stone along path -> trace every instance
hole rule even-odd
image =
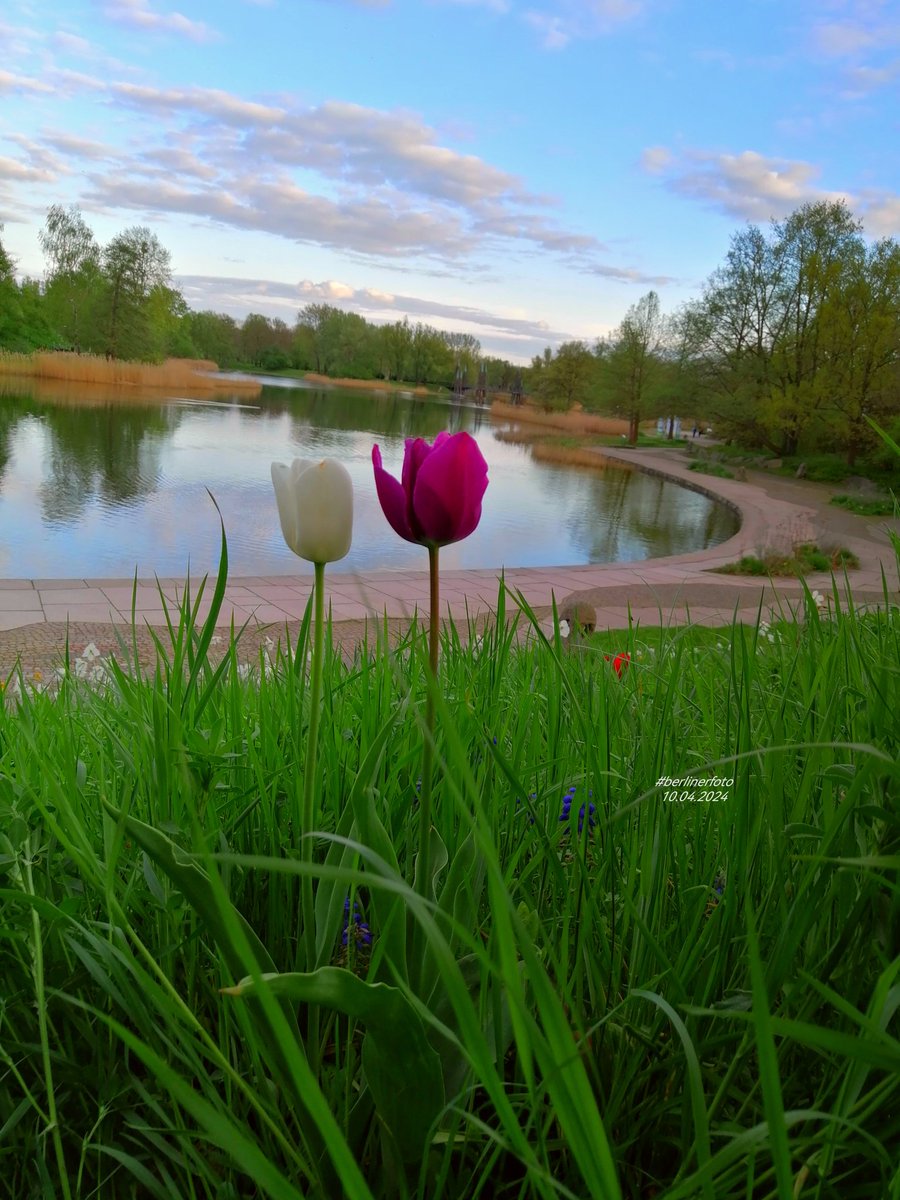
[[[712,549],[636,563],[507,570],[502,574],[509,592],[522,595],[541,618],[572,597],[597,609],[598,629],[683,623],[729,625],[735,617],[754,624],[761,609],[765,619],[802,605],[803,587],[798,580],[780,580],[775,587],[764,580],[709,573],[747,554],[782,549],[803,541],[852,549],[861,565],[849,575],[852,600],[858,606],[885,604],[885,575],[890,602],[900,601],[897,565],[888,531],[900,532],[900,521],[859,516],[828,505],[834,487],[754,471],[744,483],[689,472],[687,455],[677,450],[608,450],[604,455],[663,475],[732,505],[740,514],[741,528],[731,539]],[[19,662],[27,679],[60,664],[67,642],[73,657],[93,646],[103,655],[136,645],[142,662],[154,661],[154,633],[166,640],[166,605],[170,616],[184,595],[183,579],[85,580],[0,580],[0,670],[4,679]],[[428,615],[428,572],[371,572],[362,577],[330,573],[326,579],[335,639],[348,647],[385,625],[396,638],[415,614]],[[223,644],[231,624],[247,627],[241,643],[243,659],[255,662],[260,646],[296,628],[305,611],[312,585],[312,574],[229,578],[218,618]],[[442,572],[441,615],[465,624],[467,618],[486,619],[497,606],[500,569]],[[807,586],[829,595],[834,585],[829,574],[807,576]],[[201,618],[208,613],[214,584],[210,579],[198,610]],[[842,603],[846,602],[845,583],[838,581]]]

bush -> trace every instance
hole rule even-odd
[[[839,495],[831,498],[830,503],[863,516],[893,516],[896,509],[896,501],[890,497],[867,500],[847,495]]]

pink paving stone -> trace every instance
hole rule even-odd
[[[283,625],[287,622],[295,622],[303,618],[305,610],[305,605],[296,607],[293,611],[286,611],[285,607],[272,604],[261,603],[247,608],[246,615],[250,617],[251,623]],[[284,602],[286,606],[291,602]]]
[[[311,586],[261,583],[255,586],[245,589],[250,597],[267,602],[277,602],[284,599],[289,600],[304,600],[311,592]],[[231,588],[227,594],[231,595]]]
[[[32,582],[26,579],[0,579],[0,591],[30,591],[34,590]]]
[[[87,586],[83,580],[75,579],[37,579],[32,581],[34,588],[38,590],[65,589],[69,590]]]
[[[32,612],[41,612],[41,598],[36,591],[17,590],[0,592],[0,612],[23,611]]]
[[[56,605],[73,604],[77,605],[98,604],[108,606],[109,601],[100,588],[89,588],[85,586],[81,588],[55,589],[38,589],[42,602]]]
[[[78,622],[95,622],[119,624],[130,623],[130,614],[127,618],[108,603],[99,603],[95,602],[81,605],[75,604],[44,604],[44,612],[46,620],[52,622],[56,621],[73,623]]]
[[[0,611],[0,631],[7,631],[35,624],[42,624],[46,621],[42,612],[14,610],[12,611]]]
[[[110,586],[102,589],[103,593],[112,605],[124,612],[131,612],[133,591],[131,587]],[[138,611],[146,609],[161,609],[160,591],[154,588],[144,587],[139,586],[134,594],[135,606]],[[162,595],[166,595],[165,588]]]

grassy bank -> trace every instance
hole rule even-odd
[[[240,381],[219,378],[217,364],[203,360],[169,359],[159,365],[107,359],[97,356],[68,353],[0,354],[0,375],[56,381],[87,387],[113,387],[125,390],[185,390],[202,393],[224,389],[242,394],[255,395],[261,391],[261,385],[254,381]]]
[[[107,686],[87,685],[74,668],[56,697],[26,692],[0,712],[0,893],[1,897],[0,1158],[12,1196],[361,1197],[665,1197],[669,1200],[813,1196],[858,1199],[897,1195],[898,1171],[889,1147],[900,1137],[898,747],[900,613],[834,613],[808,599],[805,621],[755,629],[621,635],[631,662],[616,674],[603,638],[569,651],[555,635],[518,647],[507,632],[502,596],[497,626],[464,646],[450,628],[443,641],[430,904],[412,890],[426,677],[415,634],[391,652],[374,644],[351,661],[328,654],[314,834],[297,826],[308,715],[306,634],[248,675],[231,654],[217,667],[207,657],[214,628],[181,615],[149,675],[111,667]],[[314,836],[317,971],[293,976],[302,944],[298,915],[302,834]]]

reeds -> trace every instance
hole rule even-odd
[[[544,412],[530,405],[515,406],[501,401],[496,401],[491,405],[490,412],[492,419],[498,422],[513,422],[527,426],[531,425],[577,435],[592,434],[615,436],[628,433],[629,426],[627,421],[590,413],[573,411],[563,412]]]
[[[225,379],[218,377],[218,366],[213,361],[180,359],[169,359],[160,364],[108,360],[100,356],[61,352],[40,352],[29,355],[0,353],[0,374],[64,381],[72,384],[145,390],[188,390],[194,392],[207,392],[225,388],[243,394],[259,395],[262,386],[258,381]]]

